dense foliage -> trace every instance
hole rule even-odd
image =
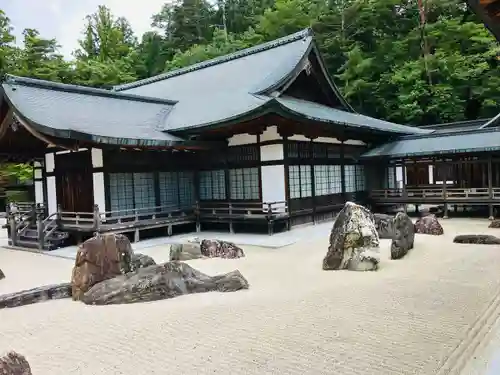
[[[59,54],[57,41],[45,39],[34,29],[25,29],[22,47],[15,46],[9,16],[0,10],[0,74],[7,73],[68,83],[105,87],[144,78],[280,37],[308,27],[313,27],[328,69],[352,106],[362,113],[397,122],[417,125],[487,117],[497,114],[500,101],[498,57],[499,49],[495,40],[461,0],[427,0],[426,25],[422,31],[417,0],[211,0],[177,0],[168,2],[152,18],[152,30],[137,38],[126,19],[118,17],[103,5],[85,19],[78,48],[70,62]]]

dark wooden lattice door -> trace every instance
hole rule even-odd
[[[94,203],[92,165],[91,156],[90,152],[83,151],[74,153],[56,155],[55,166],[57,193],[57,197],[58,203],[63,211],[74,212],[92,212]]]

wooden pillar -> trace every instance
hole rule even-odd
[[[407,204],[406,200],[407,196],[406,185],[407,181],[406,180],[406,164],[404,160],[402,163],[402,195],[404,200],[403,207],[404,212],[407,213]]]
[[[311,188],[312,200],[312,214],[313,224],[316,224],[316,207],[317,203],[316,200],[315,181],[314,160],[314,145],[313,140],[311,137],[309,144],[309,148],[310,168]]]
[[[442,167],[442,179],[443,177],[442,191],[444,202],[444,213],[443,218],[446,219],[448,218],[448,216],[447,189],[448,171],[446,162],[443,162]]]
[[[488,206],[489,210],[489,220],[493,220],[494,219],[493,200],[493,196],[492,175],[492,159],[491,155],[488,156],[487,167],[487,171],[488,191],[488,198],[489,202]]]
[[[346,201],[346,194],[345,173],[345,155],[344,140],[341,140],[340,149],[340,153],[341,173],[341,194],[344,204]]]

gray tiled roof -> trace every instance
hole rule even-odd
[[[492,129],[465,131],[461,133],[451,132],[453,133],[440,133],[423,136],[408,136],[375,148],[362,155],[363,158],[386,157],[394,158],[414,156],[429,156],[437,154],[469,153],[500,150],[500,128],[490,128]]]
[[[304,30],[299,33],[232,54],[161,75],[114,88],[118,91],[141,95],[178,100],[165,125],[165,130],[180,130],[207,125],[216,122],[221,122],[257,109],[272,98],[252,95],[264,92],[285,80],[292,74],[295,68],[307,54],[311,47],[313,39],[309,30]]]
[[[419,128],[396,124],[355,113],[352,113],[336,109],[320,104],[290,97],[281,97],[276,99],[278,102],[288,110],[297,114],[304,116],[313,120],[320,121],[357,128],[368,128],[377,131],[382,131],[405,134],[427,134],[433,131]]]
[[[2,85],[5,95],[18,114],[39,128],[42,133],[63,138],[72,138],[91,137],[95,142],[130,145],[166,145],[182,141],[182,139],[162,131],[164,122],[171,110],[174,102],[153,98],[137,97],[133,95],[109,92],[111,91],[54,83],[33,79],[8,76]]]

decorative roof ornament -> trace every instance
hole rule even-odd
[[[309,59],[306,59],[304,64],[304,68],[303,68],[308,76],[309,74],[310,76],[312,67],[310,60],[309,62]]]

